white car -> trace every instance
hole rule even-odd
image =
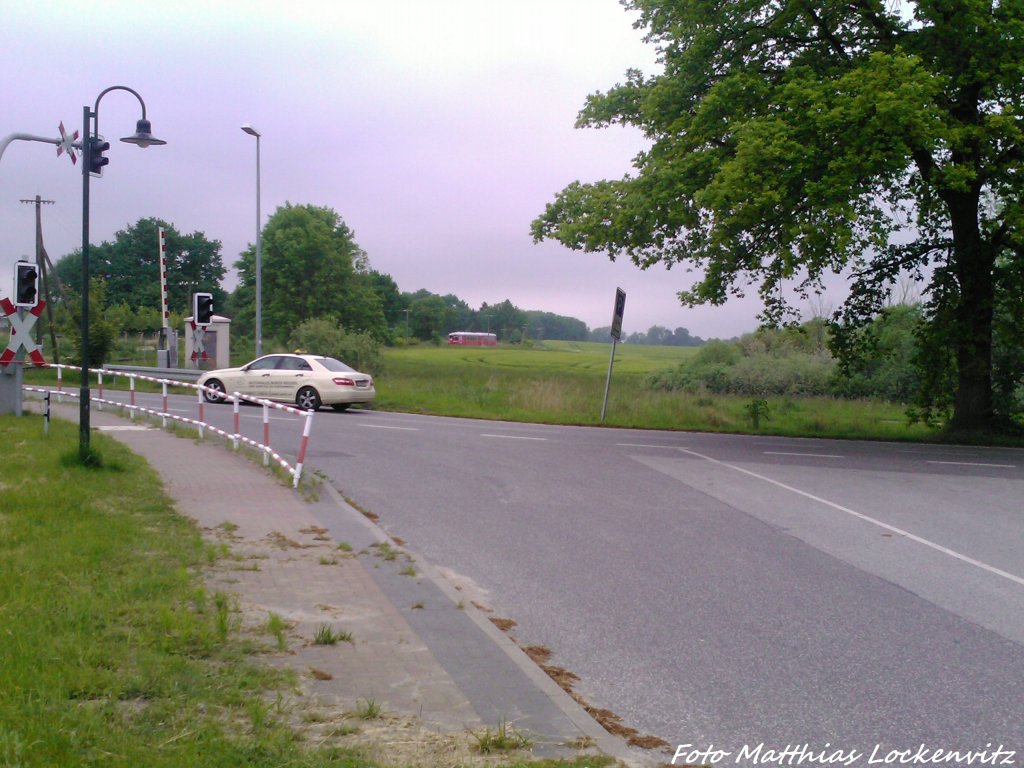
[[[198,380],[198,384],[205,386],[204,397],[210,403],[225,402],[222,393],[232,394],[236,392],[252,397],[295,404],[302,410],[318,410],[322,404],[343,412],[352,404],[372,402],[376,396],[372,376],[357,371],[335,358],[304,354],[272,354],[263,356],[241,367],[207,371]]]

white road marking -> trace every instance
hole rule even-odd
[[[1024,578],[1000,569],[919,536],[823,498],[744,468],[683,448],[679,450],[687,454],[750,476],[839,511],[925,546],[946,555],[1020,585],[1024,587]]]
[[[481,434],[481,437],[515,440],[538,441],[547,441],[547,438],[526,436],[491,434]]]
[[[1013,469],[1017,467],[1014,465],[972,462],[958,461],[947,461],[929,460],[925,463],[941,465],[964,466],[998,468]]]
[[[841,455],[827,454],[790,452],[776,451],[764,451],[763,454],[768,455],[803,457],[822,458],[829,458],[840,459],[845,457]]]
[[[643,444],[618,443],[614,445],[618,447],[647,448],[679,449],[679,446],[669,445]]]
[[[383,429],[401,431],[420,431],[419,428],[406,427],[392,426],[388,425],[370,424],[362,423],[358,425],[365,428]]]

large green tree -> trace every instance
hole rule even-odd
[[[367,256],[356,242],[352,231],[333,209],[312,205],[293,205],[287,202],[271,216],[262,232],[262,328],[264,337],[285,343],[300,323],[314,318],[332,316],[348,331],[372,333],[382,339],[387,333],[382,300],[374,288],[376,279],[369,269]],[[252,327],[255,297],[255,250],[250,246],[235,264],[241,282],[232,297],[231,307],[243,330]]]
[[[223,313],[226,295],[220,284],[225,272],[221,256],[221,242],[210,240],[201,232],[183,234],[170,224],[157,218],[144,218],[115,234],[114,241],[90,246],[90,275],[103,281],[106,302],[108,306],[125,305],[133,309],[148,308],[158,311],[162,310],[159,258],[158,227],[165,229],[168,294],[169,309],[183,316],[191,314],[192,293],[200,291],[213,293],[215,312]],[[54,269],[57,275],[70,292],[79,294],[81,286],[81,251],[77,250],[59,259]]]
[[[895,4],[882,0],[830,0],[815,3],[790,0],[624,0],[659,53],[661,72],[651,75],[628,71],[625,83],[589,97],[579,117],[578,126],[634,125],[652,142],[635,158],[635,173],[622,179],[567,186],[533,224],[534,239],[553,238],[572,248],[628,256],[638,265],[686,263],[703,275],[680,295],[685,304],[721,304],[750,284],[759,284],[769,322],[786,316],[782,287],[817,290],[827,274],[852,267],[856,278],[847,320],[862,322],[881,307],[901,273],[925,280],[932,335],[951,349],[953,428],[984,431],[993,427],[993,316],[1024,267],[1022,223],[1022,84],[1024,80],[1024,5],[1018,0],[926,0]],[[897,233],[911,229],[914,241],[895,246]],[[1011,313],[1019,323],[1022,304],[1017,299]]]

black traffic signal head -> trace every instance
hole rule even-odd
[[[211,324],[213,313],[213,298],[211,293],[195,293],[193,296],[193,321],[196,326],[207,326]]]
[[[102,154],[110,148],[109,142],[105,141],[100,137],[90,137],[88,143],[88,164],[89,172],[95,175],[102,175],[102,168],[109,163],[109,159]]]
[[[38,303],[38,291],[39,275],[36,265],[28,262],[17,262],[15,266],[15,306],[34,308]]]

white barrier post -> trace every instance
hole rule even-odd
[[[204,399],[202,389],[197,389],[198,407],[198,432],[200,440],[204,438]]]
[[[134,374],[129,376],[130,386],[130,399],[131,407],[129,411],[131,421],[135,419],[136,394],[135,385],[136,378]]]
[[[58,397],[58,402],[61,403],[63,402],[62,384],[63,384],[62,378],[63,366],[57,366],[57,375]]]
[[[103,411],[103,405],[102,401],[103,397],[103,374],[102,370],[98,370],[98,395],[99,401],[97,402],[97,406],[98,410]]]
[[[264,466],[269,466],[269,452],[270,448],[269,429],[269,407],[268,403],[264,401],[262,406],[263,410],[263,443],[265,447],[263,454],[263,460]]]
[[[312,419],[314,411],[307,411],[306,417],[297,463],[295,470],[293,487],[297,488],[300,480],[307,446],[311,430]]]
[[[233,393],[234,399],[234,432],[233,439],[234,451],[239,449],[240,428],[239,430],[240,416],[239,412],[240,404],[239,392]]]
[[[162,417],[162,427],[166,429],[167,425],[168,403],[167,380],[161,380],[162,387],[163,405],[161,417]]]

